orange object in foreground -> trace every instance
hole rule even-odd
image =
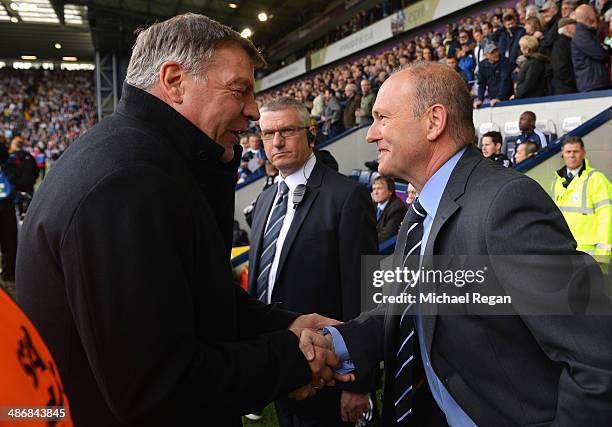
[[[24,427],[37,426],[72,427],[73,423],[70,418],[68,400],[63,388],[56,365],[48,349],[36,329],[14,301],[1,287],[0,290],[0,426],[15,426]]]

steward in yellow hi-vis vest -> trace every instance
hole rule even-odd
[[[612,185],[603,173],[589,166],[583,141],[578,137],[569,137],[562,143],[562,155],[565,166],[557,171],[557,175],[552,189],[553,199],[563,214],[577,243],[577,249],[588,253],[594,257],[600,265],[604,273],[608,273],[611,260],[612,248]]]

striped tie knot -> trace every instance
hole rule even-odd
[[[407,221],[412,224],[415,223],[422,223],[427,215],[427,213],[420,203],[418,198],[414,200],[408,213]]]

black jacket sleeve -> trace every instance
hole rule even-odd
[[[542,84],[545,68],[545,64],[541,61],[535,59],[531,59],[526,62],[520,70],[516,88],[516,99],[532,97],[534,92],[538,89],[537,86]]]
[[[219,334],[218,315],[236,309],[237,322],[263,322],[262,331],[286,327],[293,315],[275,312],[275,308],[262,307],[239,293],[227,292],[232,283],[212,283],[204,277],[198,285],[204,287],[213,304],[206,310],[193,304],[195,287],[185,275],[198,260],[192,260],[194,242],[189,233],[196,227],[188,195],[177,196],[177,184],[163,172],[147,166],[119,170],[98,182],[80,203],[62,239],[59,263],[63,265],[66,294],[73,317],[93,374],[108,405],[116,416],[128,425],[158,425],[163,418],[177,408],[208,413],[242,414],[264,406],[269,402],[309,382],[311,378],[309,367],[298,347],[298,338],[286,329],[262,334],[249,340],[239,340]],[[204,336],[195,329],[196,322],[209,324],[210,333]],[[252,328],[243,328],[243,333],[252,332]]]

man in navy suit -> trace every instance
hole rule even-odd
[[[325,166],[313,155],[314,139],[307,109],[299,102],[290,98],[280,98],[270,102],[261,109],[260,128],[267,157],[280,172],[280,181],[266,190],[259,197],[254,208],[249,265],[249,292],[265,303],[279,303],[283,308],[297,312],[310,312],[314,310],[322,315],[344,321],[357,317],[361,311],[360,272],[360,255],[377,254],[376,223],[372,203],[366,188]],[[342,384],[341,388],[329,388],[319,391],[314,398],[298,402],[285,399],[276,402],[280,426],[340,426],[351,419],[350,414],[361,414],[370,406],[367,392],[375,389],[374,373],[371,378],[356,384]]]

